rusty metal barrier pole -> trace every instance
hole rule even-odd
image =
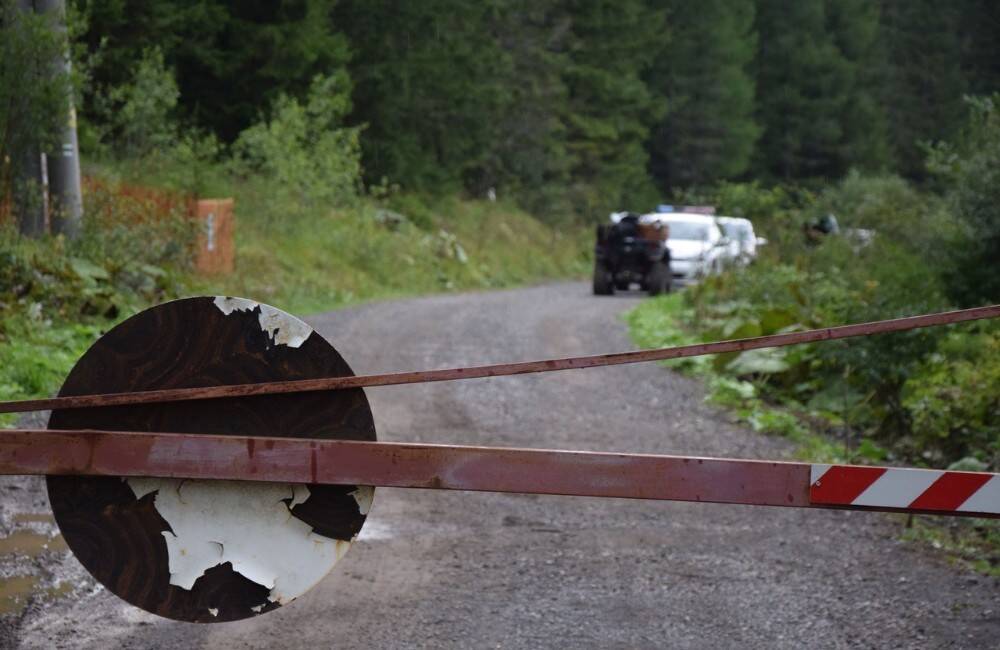
[[[140,404],[317,391],[422,383],[514,375],[657,361],[842,339],[894,332],[1000,317],[1000,304],[976,308],[766,336],[638,351],[448,369],[260,383],[75,396],[0,402],[0,413]]]
[[[668,500],[793,507],[838,508],[1000,518],[1000,475],[986,473],[660,455],[447,445],[161,433],[34,430],[0,430],[0,474],[26,474],[180,478],[314,484],[329,484]]]

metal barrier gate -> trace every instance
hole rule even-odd
[[[633,352],[463,368],[354,376],[340,354],[303,322],[272,307],[240,298],[204,297],[172,301],[140,313],[108,332],[77,362],[56,398],[0,403],[0,413],[53,409],[47,430],[0,430],[0,474],[46,474],[55,518],[67,542],[86,568],[113,593],[148,611],[179,620],[202,622],[235,620],[269,611],[304,593],[327,573],[363,526],[376,486],[672,500],[794,507],[851,509],[1000,518],[1000,475],[989,473],[658,455],[376,442],[372,415],[361,388],[590,368],[858,337],[998,317],[1000,305],[755,338]]]

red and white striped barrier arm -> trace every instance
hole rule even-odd
[[[0,430],[0,474],[48,474],[236,480],[462,490],[668,500],[793,507],[844,508],[1000,518],[1000,474],[678,456],[402,443],[110,431]]]
[[[811,468],[810,503],[817,505],[895,509],[948,513],[981,513],[1000,514],[1000,475],[987,473],[920,469],[814,464]]]

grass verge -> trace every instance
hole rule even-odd
[[[694,357],[660,362],[665,366],[701,379],[708,389],[707,401],[726,409],[756,432],[788,438],[795,444],[793,455],[799,459],[812,462],[854,463],[865,462],[864,454],[850,453],[828,436],[811,432],[809,420],[790,410],[761,399],[759,390],[755,383],[717,372],[709,357]],[[1000,522],[995,520],[914,516],[899,518],[902,523],[900,538],[941,553],[953,564],[990,576],[1000,576]],[[694,320],[693,310],[686,306],[682,294],[675,293],[644,301],[625,315],[631,337],[638,346],[645,348],[673,346],[704,342],[690,325]]]
[[[711,357],[701,356],[660,362],[665,366],[702,379],[708,390],[706,401],[725,408],[755,431],[787,438],[795,443],[795,457],[818,462],[844,462],[844,452],[827,437],[811,432],[806,423],[791,411],[768,403],[759,396],[760,391],[754,383],[719,373],[715,370]],[[625,316],[632,340],[642,348],[654,348],[699,343],[704,342],[687,323],[693,321],[693,311],[684,304],[683,294],[677,292],[644,301]]]
[[[135,214],[148,215],[150,206],[129,204],[131,213],[115,202],[106,212],[112,216],[83,242],[70,245],[59,238],[24,240],[9,232],[0,233],[0,275],[0,400],[40,398],[54,394],[76,360],[101,333],[148,305],[182,295],[237,295],[252,298],[301,315],[377,299],[461,290],[499,288],[583,275],[587,269],[587,230],[582,228],[556,229],[507,204],[449,198],[432,201],[397,196],[392,211],[367,200],[348,210],[306,210],[272,200],[262,187],[249,184],[237,190],[237,272],[220,277],[198,277],[174,257],[149,265],[143,258],[152,249],[168,247],[175,241],[173,232],[147,228],[136,235]],[[18,416],[3,413],[0,426],[13,426]],[[112,264],[108,252],[115,252],[120,259]]]

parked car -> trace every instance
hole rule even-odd
[[[752,222],[744,218],[719,216],[716,220],[724,235],[728,240],[728,244],[726,257],[733,262],[739,264],[747,264],[756,257],[758,246],[767,243],[765,239],[757,237],[754,231]]]
[[[647,216],[667,226],[669,230],[667,244],[670,254],[670,265],[674,284],[683,285],[694,283],[703,276],[719,272],[723,267],[728,249],[729,241],[722,233],[714,217],[702,214],[680,213],[657,213]]]
[[[670,252],[666,244],[667,228],[656,220],[645,219],[634,213],[613,213],[611,217],[612,224],[598,225],[596,235],[593,289],[594,295],[611,295],[616,290],[628,290],[634,282],[653,296],[669,291],[671,287],[671,263]]]

